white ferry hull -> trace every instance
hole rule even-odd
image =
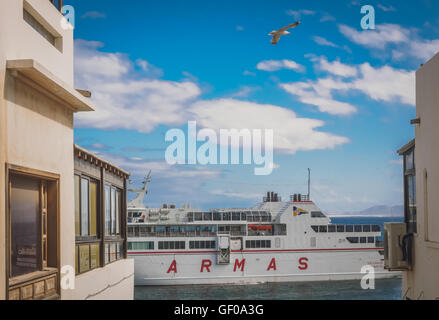
[[[217,264],[217,253],[208,251],[176,253],[137,253],[131,252],[130,256],[135,259],[135,285],[190,285],[201,284],[205,285],[214,284],[254,284],[266,282],[289,282],[312,281],[347,280],[361,279],[367,273],[362,273],[362,268],[367,265],[374,267],[375,279],[401,276],[399,272],[389,272],[383,268],[382,256],[378,252],[377,248],[361,248],[360,250],[356,249],[337,250],[329,249],[319,249],[311,251],[301,250],[274,250],[268,251],[256,250],[252,252],[246,251],[232,252],[229,264],[221,265]]]

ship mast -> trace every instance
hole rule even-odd
[[[147,193],[148,193],[147,186],[150,182],[151,180],[151,169],[148,174],[144,179],[142,183],[143,183],[143,187],[140,189],[135,189],[131,188],[127,190],[136,194],[137,194],[137,197],[128,203],[128,207],[136,207],[134,208],[140,207],[138,208],[144,207],[143,200]]]
[[[310,168],[308,168],[308,201],[310,198],[310,185],[311,181],[310,178],[311,180],[310,175]]]

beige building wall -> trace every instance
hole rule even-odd
[[[6,252],[5,167],[7,163],[28,168],[44,171],[60,175],[60,266],[75,266],[75,225],[74,216],[73,111],[51,97],[13,77],[6,69],[7,60],[34,59],[57,78],[73,88],[73,31],[61,28],[61,15],[48,0],[0,0],[0,7],[0,196],[0,299],[5,299],[7,278],[5,260]],[[84,275],[77,277],[75,290],[61,290],[61,299],[83,299],[90,295],[94,298],[122,298],[133,299],[133,277],[134,267],[131,260],[122,260]],[[55,47],[23,20],[23,7],[37,15],[41,15],[51,32],[62,37],[62,46]]]
[[[438,194],[439,188],[439,61],[439,53],[416,72],[416,101],[417,115],[421,122],[415,129],[416,141],[415,148],[417,220],[417,233],[414,237],[414,260],[413,270],[409,272],[404,272],[402,295],[412,299],[439,299],[439,199]]]

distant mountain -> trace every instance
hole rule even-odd
[[[373,206],[369,208],[359,211],[350,213],[356,215],[361,215],[380,216],[390,216],[395,217],[404,215],[404,206],[402,205],[389,206],[385,205],[380,205],[376,206]]]
[[[381,216],[396,217],[400,217],[404,216],[404,206],[402,205],[389,206],[385,205],[378,205],[359,211],[355,211],[336,214],[332,214],[335,216],[349,215],[356,216]]]

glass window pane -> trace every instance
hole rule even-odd
[[[117,248],[116,243],[111,243],[110,246],[110,262],[112,262],[116,260],[117,256]]]
[[[120,191],[116,191],[116,217],[115,221],[116,227],[116,234],[120,234],[120,223],[121,211],[122,207],[121,206],[121,193]]]
[[[86,245],[81,245],[79,251],[79,269],[80,273],[82,273],[89,270],[90,268],[90,248],[88,244]]]
[[[112,235],[116,234],[116,191],[113,187],[111,190],[111,233]]]
[[[74,177],[74,187],[75,207],[75,235],[78,236],[80,235],[80,187],[80,178],[77,174]]]
[[[107,184],[105,187],[105,231],[106,236],[107,235],[110,235],[111,223],[111,203],[110,192],[110,188]]]
[[[97,236],[97,183],[95,182],[90,182],[90,235],[93,236]]]
[[[85,236],[89,235],[89,181],[86,179],[81,178],[81,236]]]
[[[40,261],[39,256],[40,249],[39,248],[40,244],[39,240],[40,230],[40,208],[39,193],[40,184],[38,180],[15,175],[11,175],[11,244],[11,275],[13,277],[39,270]]]
[[[100,267],[100,245],[98,244],[91,244],[90,247],[90,263],[91,269],[93,269],[99,267]]]
[[[105,258],[104,260],[106,265],[107,264],[110,262],[110,245],[111,244],[107,243],[105,245],[105,256],[104,254]]]

